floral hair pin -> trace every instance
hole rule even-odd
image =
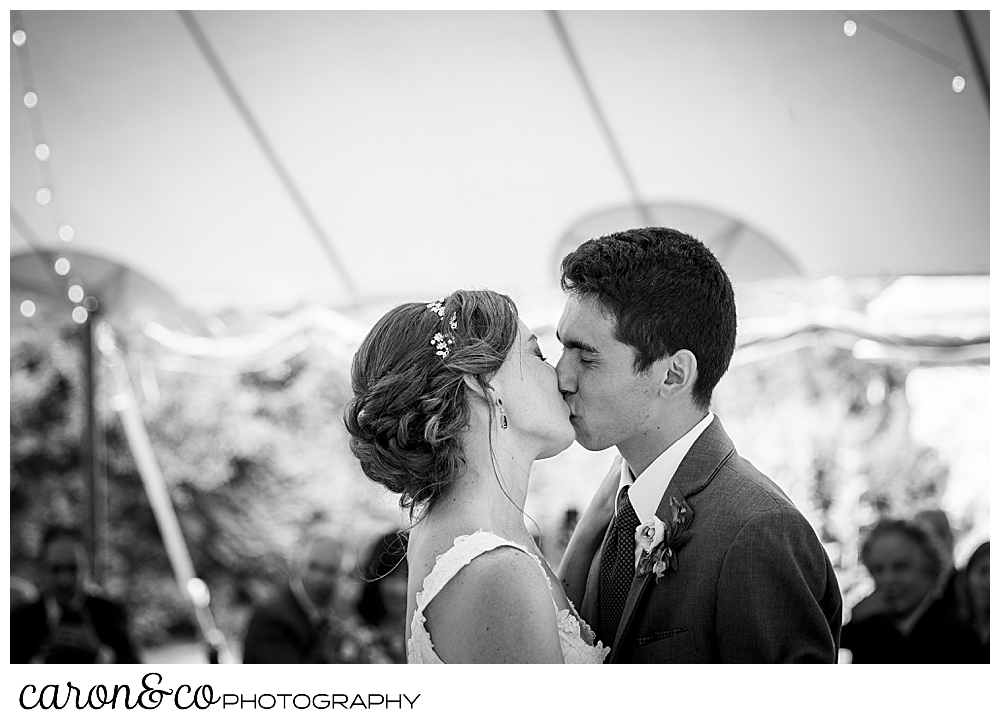
[[[430,344],[437,348],[435,354],[443,358],[447,357],[450,352],[450,344],[454,343],[454,338],[450,335],[446,336],[440,332],[436,332],[431,339]]]
[[[456,342],[455,338],[451,333],[445,334],[441,332],[437,332],[432,337],[430,341],[431,346],[435,346],[436,350],[435,354],[443,359],[449,354],[451,350],[450,346]],[[444,308],[445,298],[426,304],[426,308],[434,312],[443,320],[445,315]],[[449,323],[449,327],[452,331],[457,329],[457,314],[453,313],[450,318]]]

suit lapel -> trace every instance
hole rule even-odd
[[[286,619],[296,638],[300,648],[307,650],[311,645],[316,629],[313,624],[308,613],[304,608],[290,585],[285,590],[285,610],[287,614]]]
[[[718,417],[716,415],[712,422],[695,442],[685,456],[667,487],[657,510],[657,515],[661,516],[666,510],[666,502],[672,496],[682,500],[698,493],[707,485],[726,461],[735,451],[734,445],[724,430]]]
[[[709,484],[723,464],[736,451],[717,416],[699,437],[685,456],[667,487],[657,508],[656,517],[666,521],[670,515],[670,497],[675,498],[687,507],[689,520],[693,523],[695,511],[686,498],[696,494]],[[638,606],[655,578],[654,575],[636,576],[633,579],[615,637],[608,663],[615,663]],[[671,572],[667,572],[657,585],[670,585]]]

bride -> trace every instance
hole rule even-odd
[[[374,326],[355,355],[352,368],[353,397],[344,413],[351,449],[368,477],[396,494],[414,522],[408,544],[407,663],[601,663],[609,650],[596,640],[566,594],[580,601],[585,573],[575,561],[590,561],[611,516],[617,476],[607,479],[584,517],[560,571],[566,590],[546,562],[525,525],[524,509],[531,466],[535,460],[550,457],[569,447],[575,437],[568,410],[558,389],[555,370],[543,357],[536,338],[519,318],[514,303],[506,296],[492,291],[457,291],[437,302],[402,304],[386,314]]]

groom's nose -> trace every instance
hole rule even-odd
[[[576,376],[572,368],[572,364],[565,352],[563,352],[560,357],[556,365],[557,378],[559,390],[564,396],[576,392]]]

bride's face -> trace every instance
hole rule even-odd
[[[506,359],[491,381],[495,397],[501,399],[508,422],[507,430],[500,430],[500,434],[516,436],[526,449],[535,453],[536,459],[551,457],[567,448],[574,441],[575,433],[569,418],[569,410],[560,393],[555,368],[544,359],[536,336],[520,320],[518,336]],[[496,416],[499,422],[499,408],[495,408]]]

